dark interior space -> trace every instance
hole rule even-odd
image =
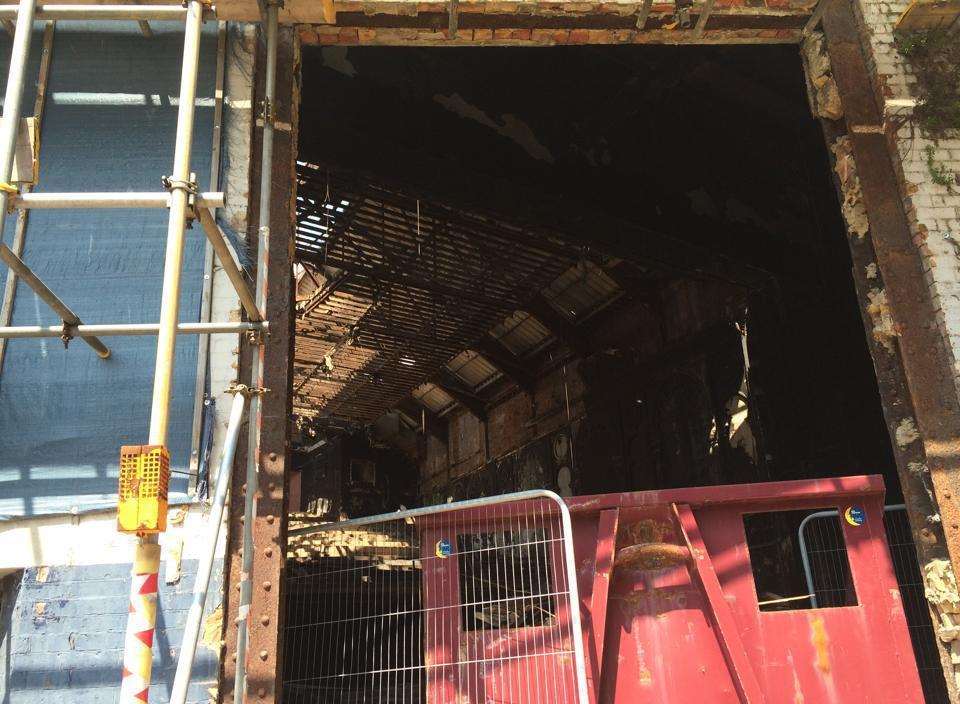
[[[863,328],[851,280],[849,255],[820,127],[809,113],[799,56],[793,47],[576,47],[549,49],[358,49],[306,47],[304,51],[300,136],[298,257],[304,266],[295,384],[301,428],[313,434],[363,426],[396,409],[420,443],[400,442],[420,468],[423,498],[462,497],[535,485],[561,487],[556,472],[569,464],[569,489],[578,493],[883,472],[893,501],[898,490]],[[532,316],[548,336],[528,349],[509,336],[522,316]],[[444,321],[444,313],[477,303],[478,314]],[[458,375],[460,350],[481,356]],[[358,202],[375,203],[364,220],[351,212]],[[321,322],[339,314],[346,322],[336,331]],[[470,270],[474,257],[490,269]],[[525,447],[529,456],[504,459]]]
[[[290,508],[304,524],[543,487],[568,495],[880,473],[892,505],[901,495],[851,272],[851,260],[821,127],[810,114],[800,58],[795,47],[585,47],[456,49],[304,47],[297,173],[297,332],[294,368],[295,470]],[[746,524],[758,594],[765,610],[811,608],[810,595],[830,607],[856,604],[835,517],[811,524],[812,575],[804,577],[797,540],[803,516],[769,514]],[[936,663],[929,620],[922,607],[911,617],[912,634]],[[318,594],[294,584],[287,619],[293,624]],[[314,569],[310,550],[294,559],[294,579]],[[903,568],[901,585],[917,578],[916,561]],[[287,648],[298,649],[297,632],[291,628]]]

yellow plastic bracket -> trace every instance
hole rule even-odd
[[[121,446],[118,499],[118,531],[125,533],[147,534],[164,532],[166,528],[170,469],[169,464],[169,453],[165,447],[159,445]]]

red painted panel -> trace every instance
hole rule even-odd
[[[644,492],[572,499],[575,544],[581,590],[589,673],[601,679],[599,702],[603,704],[673,704],[763,701],[773,704],[880,703],[901,704],[923,700],[882,522],[882,483],[879,477],[851,477],[844,479]],[[842,524],[858,604],[848,607],[766,612],[759,611],[742,515],[766,511],[844,509],[854,503],[866,511],[863,525]],[[591,659],[592,625],[597,623],[601,603],[590,598],[595,587],[599,525],[602,509],[619,508],[618,547],[651,541],[684,545],[685,537],[673,512],[673,503],[692,505],[686,530],[693,549],[706,551],[696,568],[681,565],[653,571],[614,567],[608,595],[602,669]],[[737,679],[730,673],[745,668]]]

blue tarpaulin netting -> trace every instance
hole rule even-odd
[[[81,511],[115,504],[119,446],[147,442],[156,336],[104,338],[113,353],[109,360],[102,360],[79,339],[65,348],[57,338],[10,340],[0,379],[0,518]],[[143,37],[135,22],[98,23],[60,22],[56,29],[41,143],[39,191],[160,191],[160,177],[172,169],[182,51],[182,24],[153,22],[154,37]],[[168,212],[161,210],[32,210],[22,259],[87,323],[133,323],[158,321]],[[168,441],[173,472],[171,498],[186,494],[198,345],[195,335],[178,338]],[[192,164],[202,189],[207,185],[211,161],[216,47],[215,25],[207,23],[202,47]],[[198,320],[202,284],[203,232],[197,227],[187,231],[179,320]],[[58,325],[59,319],[28,287],[18,282],[12,325]],[[37,22],[22,114],[32,113],[42,36]],[[6,76],[11,40],[0,42],[0,74]],[[4,242],[11,243],[16,218],[7,217]],[[0,263],[0,281],[8,273]]]

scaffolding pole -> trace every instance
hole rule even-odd
[[[9,195],[16,190],[10,183],[19,124],[26,69],[29,53],[35,4],[35,0],[22,0],[18,10],[6,89],[2,120],[0,124],[0,259],[49,306],[58,314],[65,324],[79,325],[81,321],[77,315],[44,284],[40,279],[2,240]],[[95,350],[100,357],[107,358],[111,355],[109,349],[98,339],[89,336],[81,338]]]
[[[251,396],[242,538],[242,563],[237,625],[237,656],[233,694],[234,702],[244,702],[246,693],[247,646],[249,627],[249,612],[252,599],[253,533],[260,455],[261,398],[258,392],[263,389],[264,340],[253,356],[251,383],[255,395]],[[259,229],[256,276],[256,302],[262,316],[266,319],[266,307],[271,210],[274,125],[274,104],[276,88],[276,74],[278,31],[278,13],[281,2],[273,0],[267,4],[265,29],[266,49],[265,84],[263,107],[263,123],[259,201]]]
[[[57,337],[71,339],[75,337],[106,336],[142,336],[157,335],[160,328],[159,323],[134,323],[132,324],[89,324],[54,326],[24,326],[0,327],[0,339],[47,338]],[[266,332],[268,326],[266,322],[212,322],[208,323],[178,323],[177,334],[234,334],[250,332]]]
[[[46,4],[35,7],[34,17],[38,20],[100,20],[163,21],[183,21],[187,14],[187,9],[181,5],[91,5]],[[0,20],[12,20],[18,16],[19,5],[0,5]]]
[[[190,163],[203,7],[200,0],[187,0],[186,6],[184,38],[173,172],[167,181],[169,192],[169,213],[151,414],[148,444],[166,446],[172,377],[180,298],[180,278],[189,200],[197,191],[190,172]],[[131,598],[124,650],[120,704],[140,704],[147,702],[152,670],[152,647],[156,621],[158,572],[160,563],[160,549],[156,534],[140,536],[137,542],[131,586]]]
[[[45,192],[41,193],[30,192],[18,195],[13,198],[13,206],[17,208],[30,209],[160,209],[172,207],[173,194],[165,192],[80,192],[58,193]],[[204,192],[196,195],[193,200],[198,207],[219,208],[224,206],[224,194],[220,192]]]
[[[203,229],[218,258],[225,273],[231,282],[248,317],[253,321],[261,321],[262,317],[257,305],[254,292],[250,288],[233,248],[229,244],[226,237],[216,222],[214,215],[207,208],[197,207],[195,211]]]

